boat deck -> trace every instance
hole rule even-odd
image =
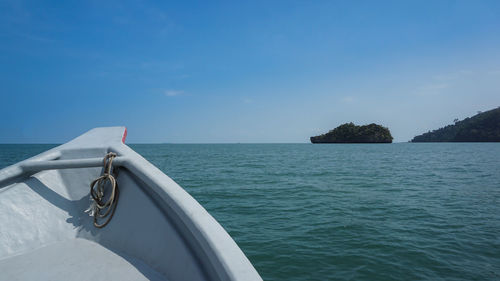
[[[143,262],[112,251],[95,242],[83,239],[75,239],[67,241],[56,243],[37,249],[33,251],[0,260],[0,266],[1,278],[5,280],[65,280],[84,281],[91,280],[95,281],[102,280],[166,280],[163,276],[151,268]]]

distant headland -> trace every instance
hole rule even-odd
[[[480,112],[474,116],[461,121],[455,119],[455,124],[446,126],[442,128],[419,135],[413,138],[410,142],[500,142],[500,107],[495,109],[484,112]]]
[[[388,128],[373,123],[368,125],[358,126],[352,123],[348,123],[341,125],[325,134],[317,136],[310,137],[310,141],[313,143],[392,143],[393,138]]]

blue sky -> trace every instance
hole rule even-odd
[[[128,142],[218,143],[223,142],[308,142],[309,136],[325,132],[345,122],[363,124],[375,122],[389,127],[396,141],[407,141],[414,136],[500,105],[500,1],[250,1],[206,2],[80,1],[2,1],[0,5],[0,91],[2,108],[0,114],[0,143],[62,143],[94,127],[124,125],[129,131]]]

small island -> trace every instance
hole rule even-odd
[[[413,138],[410,142],[500,142],[500,107],[495,109],[484,112],[478,112],[478,114],[472,117],[460,121],[457,119],[453,120],[455,124],[446,126],[442,128],[419,135]]]
[[[358,126],[352,123],[348,123],[341,125],[325,134],[320,135],[311,137],[310,140],[313,143],[392,143],[393,138],[388,128],[373,123],[368,125]]]

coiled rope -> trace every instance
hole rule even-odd
[[[95,227],[102,228],[108,224],[112,218],[114,214],[118,200],[119,192],[118,186],[115,178],[112,174],[112,163],[117,154],[110,151],[103,159],[103,175],[102,175],[90,183],[90,193],[93,202],[89,209],[90,215],[94,217],[93,223]],[[105,198],[105,185],[109,182],[111,186],[111,193],[106,201]],[[100,220],[104,220],[104,222],[99,223]]]

